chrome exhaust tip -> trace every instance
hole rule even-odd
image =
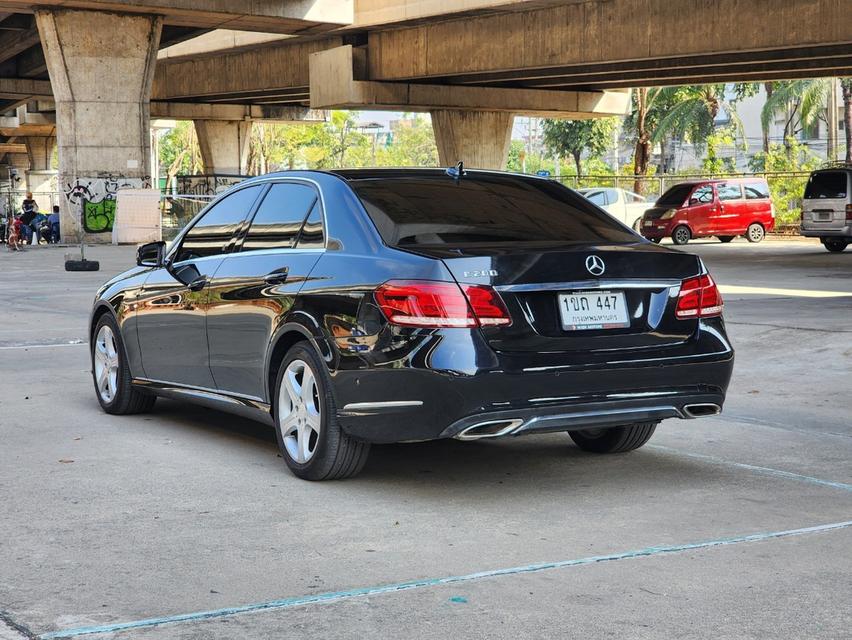
[[[692,419],[703,417],[715,416],[721,414],[721,408],[719,405],[712,403],[696,403],[683,406],[683,412],[686,417]]]
[[[521,419],[504,419],[502,420],[495,420],[478,423],[464,429],[455,436],[456,439],[468,441],[489,438],[494,438],[508,435],[513,432],[525,422]]]

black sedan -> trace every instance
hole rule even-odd
[[[725,331],[720,292],[699,258],[649,243],[571,190],[546,179],[505,173],[437,170],[360,170],[285,172],[247,180],[216,199],[183,230],[170,246],[155,242],[138,249],[138,266],[112,279],[97,292],[90,324],[93,375],[98,401],[108,414],[128,414],[150,410],[157,396],[180,398],[274,424],[283,458],[296,476],[314,480],[350,477],[363,467],[371,444],[449,438],[472,440],[564,431],[583,449],[599,453],[625,452],[646,444],[661,420],[719,414],[733,368],[733,351]]]

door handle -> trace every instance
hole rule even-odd
[[[190,291],[196,292],[201,290],[207,285],[208,281],[206,276],[201,276],[194,280],[187,285]]]
[[[288,268],[285,267],[275,271],[268,274],[264,278],[264,282],[268,284],[282,284],[286,283],[288,275]]]

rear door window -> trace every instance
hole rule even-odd
[[[553,181],[507,176],[470,176],[455,180],[447,175],[352,180],[350,183],[386,243],[393,246],[456,244],[489,244],[534,242],[545,243],[636,242],[634,234],[594,207],[583,197]]]
[[[324,237],[323,218],[320,200],[317,200],[314,204],[308,217],[305,221],[300,234],[296,245],[298,249],[313,248],[324,248]]]
[[[736,200],[742,198],[742,192],[739,184],[725,184],[717,186],[717,193],[720,201]]]
[[[768,199],[770,196],[767,183],[757,182],[747,183],[744,186],[744,190],[746,199]]]
[[[293,248],[306,217],[318,200],[317,192],[310,186],[297,183],[277,183],[272,185],[253,219],[243,244],[242,251],[269,249]]]
[[[209,208],[186,233],[175,256],[176,263],[192,259],[222,254],[227,251],[235,234],[251,212],[258,197],[264,188],[264,185],[254,185],[225,196]]]
[[[808,182],[804,195],[805,199],[833,199],[846,198],[848,189],[848,178],[846,173],[841,171],[833,172],[820,172],[812,174]]]

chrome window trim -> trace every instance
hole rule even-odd
[[[165,257],[166,261],[176,252],[186,234],[206,212],[208,208],[218,202],[223,196],[233,194],[241,190],[252,186],[280,182],[301,182],[311,184],[319,194],[319,199],[321,204],[324,230],[324,245],[322,250],[327,250],[329,240],[327,212],[324,194],[320,184],[316,180],[299,176],[289,177],[271,176],[265,178],[249,179],[220,194],[209,202],[207,206],[198,213],[174,239],[170,248]],[[234,255],[232,254],[216,254],[220,255]]]
[[[423,401],[416,400],[412,401],[391,401],[367,402],[349,403],[342,408],[343,411],[349,411],[375,409],[388,408],[414,407],[423,405]]]

